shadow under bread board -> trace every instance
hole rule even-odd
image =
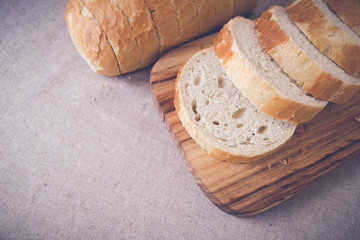
[[[303,124],[298,125],[294,135],[284,146],[257,162],[245,164],[236,164],[217,160],[209,156],[187,133],[180,121],[173,105],[176,75],[180,67],[195,53],[200,50],[211,46],[215,35],[213,34],[181,46],[169,52],[157,61],[151,72],[150,82],[154,103],[160,115],[190,170],[196,182],[209,199],[222,210],[228,213],[244,217],[254,215],[276,205],[290,197],[321,176],[334,169],[349,159],[360,153],[360,93],[352,101],[339,105],[329,103],[327,107],[313,119]]]

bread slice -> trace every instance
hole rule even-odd
[[[220,60],[228,75],[236,87],[256,106],[265,113],[280,120],[287,120],[295,123],[299,123],[307,121],[313,117],[325,107],[327,103],[316,99],[310,96],[302,89],[298,86],[283,72],[278,64],[272,60],[260,43],[254,28],[255,25],[253,21],[240,17],[236,17],[227,23],[222,29],[214,41],[216,55]]]
[[[286,8],[290,17],[311,42],[324,54],[331,59],[351,75],[358,76],[360,77],[360,37],[345,24],[332,12],[324,1],[320,0],[297,0],[291,4]]]
[[[94,16],[101,26],[105,33],[116,55],[118,62],[121,74],[131,72],[137,70],[140,66],[140,53],[137,47],[135,39],[130,26],[122,12],[122,10],[114,1],[92,0],[84,0],[85,5]]]
[[[89,64],[93,71],[106,75],[115,76],[120,74],[119,68],[115,54],[102,28],[88,9],[87,9],[82,0],[69,0],[66,5],[64,15],[70,35],[77,50],[85,61]]]
[[[309,93],[315,97],[324,100],[339,103],[346,101],[356,94],[360,89],[360,79],[350,75],[324,55],[309,41],[289,18],[284,8],[279,6],[272,6],[259,17],[255,26],[260,42],[271,56],[281,67],[285,73],[286,73]],[[337,93],[341,90],[341,94]]]
[[[183,125],[191,137],[204,149],[212,156],[219,159],[234,162],[248,162],[255,161],[278,148],[282,145],[293,135],[296,125],[286,121],[277,120],[263,113],[248,101],[232,83],[227,76],[215,54],[213,48],[209,48],[201,51],[191,57],[178,73],[175,90],[175,97],[174,104],[179,117]]]
[[[326,2],[330,7],[342,21],[346,24],[356,33],[360,36],[360,1],[358,0],[327,0]]]

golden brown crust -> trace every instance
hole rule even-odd
[[[105,75],[114,76],[119,75],[120,72],[115,55],[107,38],[101,27],[91,14],[87,9],[81,0],[69,0],[66,5],[64,15],[70,35],[77,50],[94,71]]]
[[[261,43],[267,51],[269,51],[276,47],[289,41],[289,37],[288,36],[279,25],[275,20],[271,20],[273,15],[271,11],[272,7],[266,11],[258,18],[256,22],[255,29],[257,30],[259,37],[259,39]]]
[[[278,23],[274,14],[274,7],[271,7],[259,17],[256,23],[255,28],[258,34],[260,43],[264,46],[265,49],[290,77],[296,81],[302,88],[315,97],[324,100],[328,101],[342,85],[343,81],[327,72],[309,56],[298,47],[296,43],[292,40]]]
[[[140,68],[145,67],[153,63],[157,60],[160,55],[160,46],[158,37],[151,17],[150,12],[147,6],[143,0],[114,0],[118,6],[121,6],[123,13],[130,25],[132,30],[138,47],[140,52],[141,59],[141,63]]]
[[[337,103],[344,103],[352,98],[357,94],[360,92],[360,86],[358,85],[355,86],[351,84],[346,84],[348,85],[343,85],[341,89],[339,89],[337,93],[330,101]]]
[[[199,26],[199,35],[203,35],[210,32],[210,31],[214,29],[215,23],[214,17],[208,17],[211,16],[215,16],[215,10],[214,1],[212,0],[195,0],[197,6],[198,6]]]
[[[360,45],[349,35],[344,31],[338,27],[329,19],[323,13],[312,0],[298,0],[288,6],[287,11],[290,17],[301,30],[320,51],[330,58],[351,75],[358,76],[360,73]]]
[[[220,27],[228,21],[233,15],[233,4],[232,0],[215,0],[215,25],[216,27]]]
[[[173,6],[175,14],[176,19],[178,23],[179,41],[181,43],[185,42],[197,36],[198,36],[199,22],[199,20],[196,11],[196,7],[192,0],[170,0]]]
[[[358,0],[327,0],[327,2],[330,7],[344,23],[345,23],[356,33],[360,36],[360,1]]]
[[[252,10],[256,7],[257,1],[258,0],[233,0],[233,17],[240,16],[238,15],[245,16],[251,13]]]
[[[135,39],[132,33],[131,28],[121,10],[114,2],[99,0],[85,0],[85,5],[95,17],[103,29],[108,38],[109,41],[113,47],[115,53],[119,64],[121,73],[125,73],[130,72],[137,70],[140,66],[140,56],[139,49],[137,48]]]
[[[160,40],[160,54],[169,49],[179,44],[180,42],[178,31],[178,24],[175,17],[175,13],[173,9],[169,0],[144,0],[150,11],[150,13],[154,22],[156,30]]]
[[[223,27],[220,31],[218,35],[215,37],[214,42],[214,49],[217,57],[221,59],[222,59],[222,64],[225,65],[226,65],[228,61],[232,58],[233,54],[232,50],[231,52],[231,47],[233,43],[233,39],[230,31],[225,27]]]
[[[245,5],[244,13],[252,10],[257,0],[209,0],[145,0],[113,0],[109,1],[95,0],[85,0],[87,8],[94,17],[82,15],[82,10],[84,6],[83,0],[68,0],[64,14],[70,34],[77,49],[81,55],[95,71],[107,75],[116,75],[137,70],[153,63],[160,55],[160,50],[165,51],[175,46],[181,42],[185,42],[202,34],[207,33],[215,29],[216,25],[215,18],[215,2],[217,3],[218,13],[217,19],[222,19],[220,25],[224,23],[231,18],[236,1]],[[155,28],[155,22],[159,27],[157,32]],[[177,9],[178,18],[174,15]],[[149,2],[149,7],[145,4]]]
[[[244,95],[246,97],[263,112],[277,119],[290,121],[296,124],[310,120],[312,118],[325,107],[325,103],[321,106],[311,106],[289,99],[281,97],[274,88],[267,83],[263,78],[241,53],[234,53],[229,46],[230,42],[235,45],[234,40],[230,41],[225,39],[229,39],[229,35],[233,38],[232,34],[228,27],[229,22],[223,28],[214,43],[214,47],[216,55],[221,61],[223,66],[236,87],[240,89]],[[225,36],[224,39],[221,37]]]

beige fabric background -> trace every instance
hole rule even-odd
[[[120,77],[106,77],[93,73],[74,48],[63,19],[64,0],[51,1],[43,0],[32,1],[0,0],[0,204],[0,239],[359,239],[360,213],[360,157],[355,158],[317,181],[287,201],[259,215],[249,218],[238,218],[224,213],[211,203],[197,186],[159,117],[153,105],[149,85],[150,68]],[[290,1],[261,1],[253,16],[257,16],[273,3],[285,4]]]

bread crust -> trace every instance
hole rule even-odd
[[[271,7],[260,16],[256,23],[255,28],[257,31],[260,43],[264,46],[265,49],[290,77],[296,81],[302,88],[315,97],[323,100],[328,101],[342,85],[344,82],[326,71],[309,56],[299,48],[295,42],[290,38],[277,21],[274,15],[274,7]]]
[[[139,49],[141,61],[140,68],[145,67],[153,63],[157,60],[160,55],[160,47],[158,38],[153,24],[149,10],[143,0],[114,0],[115,4],[121,7],[123,13],[127,20],[131,28],[136,41],[137,46]]]
[[[195,0],[196,4],[198,7],[199,27],[199,35],[203,35],[209,33],[213,30],[215,25],[215,21],[214,17],[208,17],[211,16],[215,16],[215,4],[213,0]]]
[[[255,7],[257,3],[257,0],[233,0],[233,17],[240,16],[238,15],[245,16],[251,13],[251,12]]]
[[[171,3],[175,13],[175,17],[178,24],[178,28],[179,42],[182,43],[187,41],[197,36],[198,36],[199,22],[199,20],[196,11],[196,6],[192,0],[170,0]]]
[[[220,27],[228,21],[233,15],[233,0],[215,0],[215,25],[216,27]]]
[[[162,53],[179,44],[190,40],[202,34],[210,32],[216,28],[215,4],[218,4],[219,15],[222,19],[221,24],[225,23],[233,15],[233,0],[207,0],[112,0],[106,1],[98,0],[68,0],[65,9],[64,16],[72,39],[77,50],[94,71],[106,75],[113,76],[137,70],[148,66],[156,61],[160,56],[160,46]],[[251,11],[255,6],[256,0],[235,0],[240,2],[244,2],[247,7],[244,11]],[[85,1],[89,11],[91,16],[81,15],[85,5],[83,1]],[[154,28],[156,23],[158,31]],[[177,17],[175,12],[178,8]]]
[[[154,22],[154,25],[158,35],[160,43],[160,54],[169,49],[179,44],[180,42],[180,37],[178,33],[178,23],[175,17],[175,12],[171,4],[170,0],[144,0],[150,11],[150,13]]]
[[[291,4],[286,8],[290,17],[302,31],[320,51],[334,61],[342,68],[350,74],[356,76],[360,76],[360,43],[358,42],[344,31],[333,23],[333,21],[325,16],[322,10],[317,7],[313,0],[297,0]]]
[[[118,61],[121,74],[126,73],[134,71],[140,67],[140,53],[137,47],[135,39],[130,26],[122,12],[122,11],[114,1],[113,2],[100,0],[85,0],[84,2],[86,6],[95,17],[103,29],[108,38],[109,41],[113,47],[115,53]]]
[[[64,15],[69,32],[75,46],[77,50],[83,58],[90,66],[94,72],[110,76],[115,76],[120,74],[120,72],[115,54],[107,38],[100,25],[87,9],[81,0],[69,0],[65,7]]]
[[[228,27],[231,22],[229,22],[222,29],[214,42],[214,47],[216,55],[221,61],[224,68],[236,87],[256,106],[265,113],[277,119],[290,121],[296,124],[308,121],[324,108],[326,104],[322,106],[309,106],[291,99],[281,97],[274,88],[267,83],[257,72],[249,61],[240,53],[233,52],[231,47],[234,43],[232,34]]]
[[[247,155],[237,154],[233,154],[222,149],[218,148],[211,143],[194,125],[189,116],[186,112],[185,107],[182,103],[179,91],[179,80],[182,70],[189,60],[187,60],[182,66],[179,71],[176,79],[175,86],[175,91],[174,104],[176,111],[183,126],[190,136],[202,148],[207,151],[210,156],[219,160],[236,163],[247,163],[254,162],[266,156],[280,148],[285,144],[287,140],[291,138],[295,130],[296,126],[294,125],[293,131],[289,131],[288,135],[284,136],[284,140],[282,144],[279,145],[264,153],[258,154]]]
[[[327,3],[330,7],[344,23],[345,23],[356,33],[360,36],[360,1],[358,0],[327,0]]]

